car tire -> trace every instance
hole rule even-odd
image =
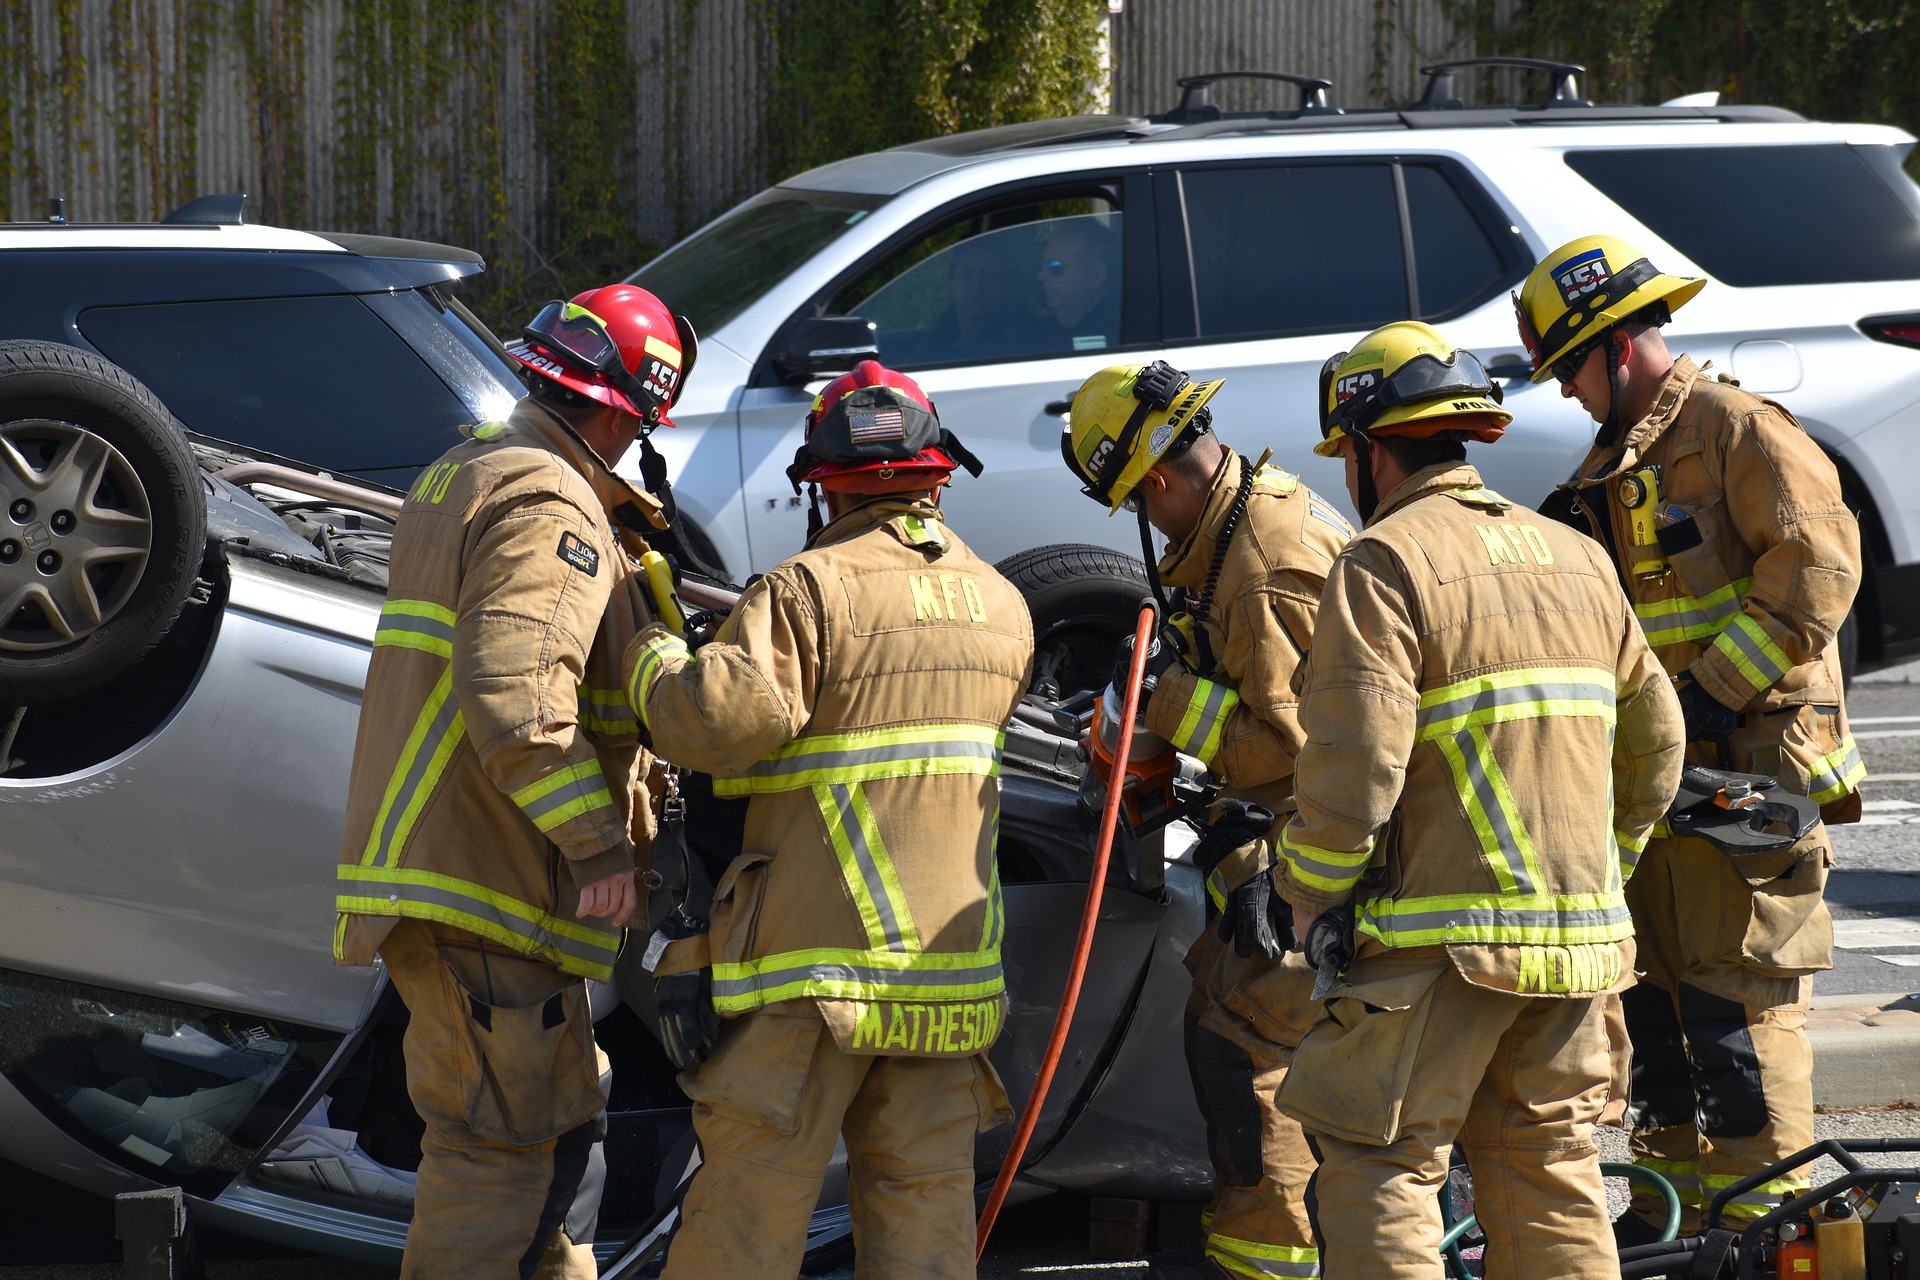
[[[1102,547],[1084,544],[1053,544],[1018,553],[999,562],[995,568],[1022,592],[1032,617],[1036,652],[1032,691],[1063,700],[1103,686],[1112,668],[1113,656],[1122,639],[1132,633],[1143,600],[1152,594],[1145,568],[1139,559]]]
[[[25,340],[0,341],[0,705],[24,706],[63,702],[104,684],[137,663],[172,627],[192,589],[205,548],[205,501],[195,461],[183,434],[158,398],[130,375],[98,356],[62,344]]]

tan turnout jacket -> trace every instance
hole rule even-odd
[[[715,1007],[728,1016],[795,999],[814,999],[845,1052],[910,1056],[977,1054],[994,1042],[1005,1010],[1000,951],[1005,922],[995,862],[1000,756],[1005,724],[1026,689],[1033,648],[1030,618],[1017,590],[948,531],[935,505],[883,498],[860,505],[826,527],[808,547],[748,588],[712,643],[690,656],[682,640],[656,627],[630,645],[626,662],[631,696],[660,754],[680,766],[714,774],[716,795],[750,798],[742,851],[717,886],[706,955],[669,952],[660,972],[712,963]]]
[[[580,439],[530,400],[522,400],[507,422],[483,425],[419,476],[403,505],[392,547],[390,583],[365,686],[338,879],[336,961],[368,965],[398,916],[437,920],[584,977],[609,977],[620,935],[575,917],[579,887],[636,865],[636,845],[650,838],[651,807],[632,803],[648,762],[619,675],[625,643],[651,621],[646,596],[606,514],[624,504],[657,511],[654,501],[615,477]]]
[[[1592,532],[1610,551],[1648,640],[1669,674],[1690,673],[1717,701],[1748,714],[1737,748],[1759,738],[1769,744],[1729,763],[1702,748],[1700,763],[1757,769],[1823,804],[1831,821],[1858,818],[1856,791],[1867,770],[1847,726],[1835,638],[1860,584],[1861,556],[1857,520],[1844,503],[1835,466],[1784,407],[1726,383],[1681,355],[1665,378],[1650,413],[1628,431],[1618,449],[1593,449],[1572,488]]]
[[[1532,995],[1585,996],[1620,988],[1633,980],[1633,928],[1621,890],[1678,782],[1682,736],[1677,697],[1647,646],[1599,546],[1485,489],[1472,466],[1426,468],[1396,488],[1336,562],[1322,601],[1301,712],[1307,738],[1296,767],[1297,816],[1283,833],[1282,894],[1311,913],[1353,898],[1363,948],[1444,946],[1463,975],[1478,983]]]

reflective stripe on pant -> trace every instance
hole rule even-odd
[[[1402,1051],[1414,1056],[1397,1139],[1387,1145],[1368,1145],[1311,1133],[1322,1160],[1312,1185],[1323,1243],[1322,1268],[1327,1280],[1441,1280],[1439,1192],[1455,1141],[1465,1149],[1474,1179],[1475,1203],[1489,1240],[1485,1263],[1487,1280],[1617,1280],[1619,1269],[1592,1131],[1608,1093],[1608,1045],[1601,999],[1526,998],[1473,986],[1449,965],[1438,974],[1426,1032]],[[1298,1050],[1300,1069],[1309,1070],[1315,1032]]]
[[[1293,1058],[1293,1050],[1267,1041],[1242,1019],[1214,1004],[1208,988],[1216,965],[1227,952],[1210,921],[1186,958],[1196,975],[1185,1018],[1188,1065],[1206,1128],[1215,1191],[1206,1212],[1205,1255],[1232,1277],[1318,1277],[1319,1257],[1305,1197],[1315,1164],[1298,1122],[1276,1109],[1273,1098]]]
[[[849,1200],[859,1280],[973,1280],[974,1268],[974,1138],[978,1131],[1007,1117],[1004,1095],[983,1054],[967,1058],[872,1057],[843,1054],[810,1002],[794,1002],[727,1021],[712,1058],[680,1081],[691,1099],[703,1159],[682,1204],[683,1221],[668,1254],[664,1280],[791,1280],[799,1271],[808,1223],[838,1138],[844,1135],[849,1169]]]
[[[1825,875],[1826,832],[1820,825],[1793,852],[1733,859],[1702,840],[1653,840],[1626,892],[1637,926],[1642,984],[1623,997],[1634,1048],[1632,1124],[1634,1160],[1682,1178],[1683,1231],[1692,1231],[1700,1219],[1692,1204],[1707,1205],[1718,1190],[1812,1143],[1812,1056],[1804,1025],[1812,971],[1831,962],[1831,923],[1821,898]],[[1803,1174],[1754,1189],[1725,1211],[1732,1219],[1755,1217],[1808,1185]],[[1635,1207],[1647,1217],[1657,1216],[1653,1199],[1636,1194]]]
[[[448,927],[403,918],[383,942],[380,953],[411,1018],[404,1042],[410,1096],[425,1125],[414,1212],[401,1272],[405,1280],[591,1280],[598,1273],[591,1246],[604,1174],[604,1099],[599,1081],[606,1064],[592,1042],[583,983],[547,965],[489,947],[482,953],[473,935]],[[516,1057],[523,1045],[504,1046],[488,1057],[488,1038],[521,1035],[520,1012],[549,1039]],[[498,1127],[553,1132],[537,1142],[506,1142]],[[489,1117],[476,1130],[473,1116]]]

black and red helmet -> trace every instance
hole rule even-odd
[[[828,383],[815,399],[806,419],[806,437],[787,473],[797,493],[802,483],[816,483],[833,492],[874,494],[926,490],[942,484],[957,467],[979,476],[982,465],[940,422],[932,402],[913,379],[867,359]]]
[[[697,339],[690,321],[671,312],[655,295],[634,285],[617,284],[582,292],[569,301],[549,301],[524,328],[524,339],[507,347],[508,354],[535,373],[605,405],[633,414],[652,424],[667,423],[664,414],[678,398],[697,356]]]

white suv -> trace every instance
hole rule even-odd
[[[1578,99],[1571,66],[1542,63],[1556,89],[1544,105],[1468,109],[1448,100],[1454,65],[1431,69],[1428,96],[1410,109],[1328,110],[1321,81],[1305,80],[1299,110],[1228,115],[1205,103],[1207,76],[1190,79],[1180,108],[1156,118],[1078,117],[955,135],[838,162],[788,178],[707,225],[631,277],[692,317],[702,336],[700,367],[660,444],[673,464],[680,504],[735,575],[768,567],[801,546],[805,515],[784,474],[819,382],[875,341],[886,364],[913,373],[987,470],[984,481],[955,483],[946,502],[956,527],[990,560],[1045,543],[1088,542],[1137,553],[1133,521],[1114,522],[1078,494],[1057,449],[1067,396],[1100,366],[1162,358],[1200,378],[1225,377],[1214,421],[1226,442],[1254,453],[1267,446],[1322,493],[1345,502],[1337,466],[1314,458],[1316,373],[1325,358],[1385,321],[1418,316],[1479,353],[1504,384],[1516,421],[1502,443],[1473,451],[1493,487],[1532,505],[1569,475],[1593,426],[1554,384],[1528,384],[1508,293],[1551,246],[1601,231],[1637,244],[1664,270],[1713,280],[1670,326],[1668,343],[1785,402],[1836,460],[1862,521],[1872,571],[1858,609],[1861,658],[1881,658],[1920,641],[1920,474],[1911,433],[1920,415],[1920,193],[1900,168],[1915,139],[1894,127],[1815,123],[1777,107],[1595,107]]]

